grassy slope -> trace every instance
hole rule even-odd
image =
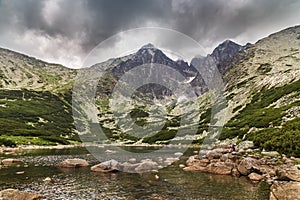
[[[237,136],[242,139],[246,133],[245,139],[254,141],[255,145],[266,150],[275,150],[286,154],[300,156],[300,127],[299,116],[285,123],[282,119],[285,115],[285,111],[286,111],[293,107],[300,106],[300,101],[295,101],[291,103],[275,107],[273,103],[291,94],[294,96],[300,96],[300,79],[298,81],[279,87],[268,89],[264,88],[259,92],[254,94],[250,103],[245,106],[237,115],[226,124],[219,139],[233,138]],[[251,127],[255,127],[259,129],[258,131],[247,133]]]
[[[72,109],[70,104],[71,100],[71,94],[64,94],[56,95],[49,92],[40,92],[29,90],[0,90],[0,143],[7,144],[28,144],[28,142],[35,144],[53,144],[57,143],[64,144],[69,144],[69,140],[76,140],[76,136],[73,134],[74,128],[72,114]],[[20,136],[24,137],[22,140]]]

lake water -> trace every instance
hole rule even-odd
[[[18,152],[18,155],[0,155],[0,159],[15,157],[20,159],[24,162],[21,166],[9,167],[0,169],[0,190],[8,188],[13,188],[25,191],[39,193],[45,197],[42,199],[56,200],[54,199],[69,200],[85,199],[88,200],[99,199],[103,200],[134,199],[154,199],[152,200],[183,199],[222,199],[226,200],[239,199],[260,200],[269,199],[269,188],[268,184],[264,183],[255,184],[243,177],[239,178],[228,176],[213,175],[197,172],[184,172],[178,165],[185,162],[186,158],[196,149],[190,149],[182,156],[180,161],[162,169],[157,173],[150,172],[141,174],[120,172],[107,174],[91,172],[89,168],[67,169],[58,169],[55,164],[68,158],[82,158],[87,160],[92,164],[97,164],[100,162],[92,156],[85,148],[79,147],[77,148],[64,149],[26,150]],[[98,151],[105,155],[102,159],[109,159],[111,155],[105,154],[103,148],[99,148]],[[139,150],[152,151],[156,148],[142,147],[138,147]],[[42,182],[46,177],[50,177],[53,181],[49,183]],[[136,151],[136,148],[126,146],[126,150]],[[155,180],[155,174],[159,175],[159,180]],[[17,176],[17,172],[25,172]],[[173,146],[172,152],[177,150]]]

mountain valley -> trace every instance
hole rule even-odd
[[[99,80],[95,98],[98,120],[106,138],[99,138],[91,133],[90,138],[98,143],[115,143],[130,144],[134,143],[167,144],[171,142],[179,144],[201,144],[206,136],[209,128],[215,122],[211,117],[211,93],[197,70],[193,65],[181,60],[174,61],[166,56],[163,52],[149,43],[136,52],[125,57],[111,59],[105,62],[93,65],[89,68],[105,70],[105,74]],[[223,141],[235,139],[238,143],[244,140],[250,140],[261,149],[278,151],[289,155],[300,156],[300,120],[300,25],[280,31],[260,40],[254,44],[249,44],[242,46],[228,40],[218,46],[209,56],[200,59],[213,58],[223,78],[225,89],[226,101],[222,107],[227,109],[226,114],[221,116],[226,123],[220,135],[219,139]],[[75,127],[72,111],[72,88],[80,71],[89,70],[85,69],[74,70],[57,64],[52,64],[5,49],[0,49],[0,144],[8,145],[33,144],[41,145],[46,144],[54,145],[58,143],[63,144],[78,143],[83,134],[90,134],[92,127],[96,124],[83,117],[74,119],[83,124],[82,132]],[[141,65],[150,65],[154,63],[167,66],[177,71],[186,79],[184,83],[189,83],[197,97],[195,105],[188,101],[179,101],[168,88],[150,84],[139,88],[132,101],[125,97],[121,99],[130,102],[125,106],[128,112],[116,116],[110,107],[110,98],[116,85],[124,74]],[[135,124],[141,127],[144,132],[136,135],[130,128],[134,123],[122,125],[122,119],[126,116],[132,118]],[[183,116],[189,122],[187,127],[178,133],[182,126],[181,120]],[[163,128],[156,133],[147,129],[152,124]],[[176,74],[162,74],[161,78],[168,79]],[[81,108],[76,108],[76,112],[82,112]]]

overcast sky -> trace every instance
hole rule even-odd
[[[7,48],[33,56],[49,62],[59,63],[69,67],[80,67],[82,61],[91,50],[102,41],[121,31],[143,27],[158,27],[172,29],[184,33],[198,42],[202,45],[206,53],[210,53],[215,46],[225,40],[230,39],[241,44],[249,42],[253,43],[262,38],[287,27],[300,24],[300,0],[295,0],[0,0],[0,47]],[[114,48],[118,48],[118,44],[132,36],[124,34],[116,42]],[[159,45],[165,37],[156,37],[155,45]],[[148,44],[147,37],[133,36],[144,42]],[[191,52],[191,54],[199,55],[199,52]],[[107,52],[107,59],[111,56]],[[176,41],[172,42],[176,45]]]

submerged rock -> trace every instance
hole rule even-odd
[[[129,163],[134,164],[138,161],[137,160],[136,158],[130,158],[128,161]]]
[[[132,173],[136,172],[135,169],[141,164],[139,163],[132,163],[126,162],[121,165],[121,166],[124,172],[128,172]]]
[[[18,190],[12,189],[8,189],[0,191],[0,199],[3,200],[36,200],[41,198],[41,195],[27,192],[23,192]]]
[[[183,155],[183,153],[181,152],[177,152],[173,154],[178,157],[179,157]]]
[[[5,166],[8,166],[17,164],[21,163],[21,161],[17,159],[9,158],[10,159],[6,159],[2,160],[2,164]]]
[[[136,168],[135,169],[136,172],[138,173],[147,172],[158,168],[158,164],[155,162],[148,160],[150,161],[145,161],[139,164],[140,165]]]
[[[107,149],[105,152],[107,154],[115,154],[116,152],[117,151]]]
[[[66,160],[65,160],[57,164],[57,167],[64,168],[74,168],[85,167],[89,166],[89,164],[86,160],[82,159],[68,159]]]

